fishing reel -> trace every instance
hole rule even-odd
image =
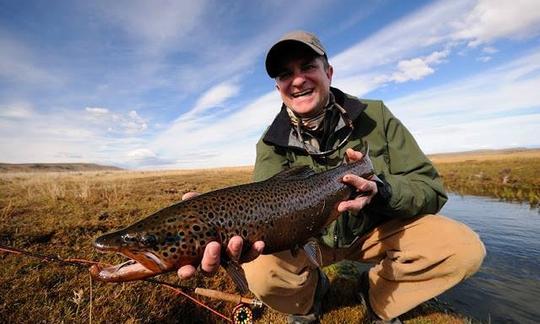
[[[253,324],[253,312],[250,306],[246,304],[242,303],[241,303],[236,306],[235,307],[232,312],[232,319],[234,324]]]
[[[253,309],[262,307],[263,303],[259,300],[255,298],[249,298],[238,295],[228,293],[209,289],[201,288],[199,287],[194,290],[195,293],[199,295],[221,300],[235,303],[236,305],[232,312],[232,322],[235,324],[252,324],[254,317],[253,313]]]

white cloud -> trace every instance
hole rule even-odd
[[[490,56],[481,56],[477,58],[477,62],[478,61],[485,63],[488,62],[493,58]]]
[[[107,130],[107,132],[122,136],[140,134],[148,129],[148,125],[147,120],[143,118],[134,110],[129,111],[127,114],[117,113],[111,112],[108,108],[94,107],[88,107],[84,109],[86,113],[84,117],[89,123],[92,126],[102,130]]]
[[[33,107],[30,103],[26,102],[17,102],[9,104],[0,105],[0,117],[9,118],[28,118],[32,117],[35,113]]]
[[[518,145],[529,146],[540,144],[537,136],[538,122],[540,115],[540,93],[536,90],[540,88],[540,52],[538,49],[530,54],[493,69],[479,73],[475,76],[458,80],[436,87],[416,92],[387,102],[387,104],[393,112],[412,132],[428,153],[455,151],[482,147],[491,148],[499,148]],[[520,116],[513,116],[518,112]]]
[[[422,149],[430,154],[434,153],[455,152],[482,149],[499,149],[515,147],[536,147],[540,145],[540,141],[534,136],[538,131],[538,126],[540,123],[540,113],[520,116],[510,116],[488,119],[466,121],[433,127],[427,126],[418,131],[412,131]]]
[[[200,96],[196,103],[194,107],[185,114],[180,116],[180,119],[192,118],[197,115],[199,115],[208,110],[214,108],[219,107],[228,99],[237,95],[240,89],[238,85],[230,81],[226,81],[211,88]]]
[[[127,153],[127,155],[130,159],[137,160],[155,159],[157,156],[154,152],[148,149],[143,148],[139,148],[131,151]]]
[[[109,110],[107,108],[91,107],[86,107],[85,110],[87,112],[92,116],[96,118],[102,118],[109,114]]]
[[[258,98],[237,110],[219,118],[207,116],[203,119],[178,120],[167,130],[161,134],[148,145],[156,152],[168,160],[178,160],[178,156],[193,161],[191,167],[232,166],[249,164],[254,162],[255,144],[264,130],[278,112],[281,105],[277,92],[273,91]]]
[[[491,46],[487,46],[482,48],[482,52],[486,53],[487,54],[494,54],[498,52],[498,51],[495,47]]]
[[[476,46],[481,44],[488,43],[498,38],[528,38],[537,36],[540,32],[540,3],[536,0],[480,0],[471,12],[467,14],[463,20],[454,25],[458,28],[453,36],[457,40],[465,40],[469,41],[469,46]]]
[[[452,29],[451,22],[472,7],[470,2],[465,0],[457,1],[439,1],[423,8],[391,24],[335,56],[330,58],[331,62],[335,69],[336,76],[340,78],[362,73],[389,64],[393,64],[398,61],[406,59],[411,56],[417,56],[419,52],[448,40]],[[448,47],[444,44],[443,48]]]
[[[418,80],[424,77],[433,73],[435,71],[430,67],[429,67],[425,61],[419,58],[415,58],[415,59],[399,61],[398,66],[398,72],[395,72],[390,79],[399,83],[404,82],[411,80]]]

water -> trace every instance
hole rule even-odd
[[[528,205],[524,204],[507,203],[492,199],[468,196],[451,195],[450,199],[440,213],[467,224],[479,234],[487,249],[487,255],[480,270],[471,278],[443,294],[440,299],[451,304],[458,311],[468,315],[483,322],[502,323],[540,323],[540,213],[538,209],[530,209]]]

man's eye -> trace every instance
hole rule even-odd
[[[314,64],[307,64],[303,66],[302,69],[304,71],[310,71],[316,68],[316,65]]]
[[[283,72],[277,75],[279,76],[276,77],[278,81],[283,81],[288,79],[293,74],[290,72]]]

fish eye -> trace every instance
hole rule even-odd
[[[153,235],[149,234],[145,234],[141,236],[140,243],[146,246],[152,246],[156,244],[157,242],[157,238]]]
[[[131,243],[136,242],[136,236],[132,234],[128,234],[130,233],[122,235],[122,237],[123,241],[127,243]]]

